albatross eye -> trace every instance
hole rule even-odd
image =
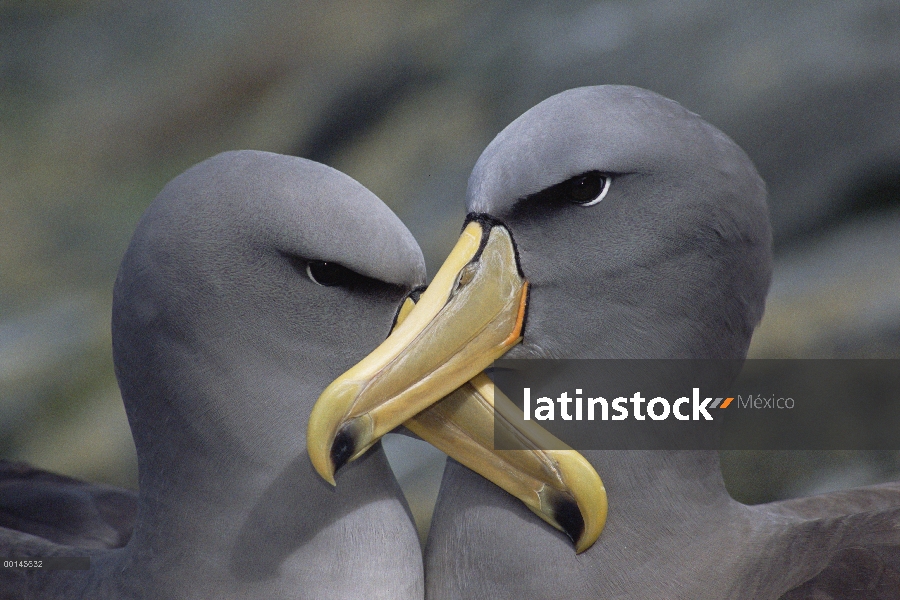
[[[308,261],[306,268],[306,273],[310,280],[317,284],[324,286],[333,286],[347,284],[357,278],[356,274],[348,269],[334,262],[318,261]]]
[[[602,174],[597,171],[591,171],[574,177],[566,181],[562,185],[563,191],[566,196],[571,202],[585,206],[591,206],[601,201],[608,191],[611,178]]]
[[[294,254],[283,252],[283,254],[297,275],[304,275],[315,284],[326,287],[339,287],[353,293],[383,295],[387,294],[387,297],[405,296],[410,292],[409,287],[403,285],[388,283],[384,281],[361,274],[336,262],[331,261],[313,260]]]

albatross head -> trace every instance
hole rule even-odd
[[[744,356],[753,330],[761,318],[771,271],[771,241],[764,184],[743,151],[722,133],[675,102],[648,91],[626,86],[601,86],[569,90],[540,103],[512,123],[493,140],[477,162],[469,182],[467,206],[471,215],[488,215],[508,229],[530,289],[528,320],[522,344],[510,353],[509,357],[675,358]]]
[[[648,91],[626,86],[601,86],[569,90],[538,104],[503,130],[481,155],[470,178],[467,196],[468,217],[460,241],[404,323],[380,348],[332,384],[318,402],[340,407],[331,413],[347,415],[369,388],[383,391],[378,402],[402,404],[404,409],[363,432],[353,431],[361,447],[428,406],[506,353],[511,357],[579,358],[743,358],[762,312],[771,274],[771,239],[764,184],[744,152],[724,134],[674,102]],[[359,412],[329,425],[334,432],[378,409],[374,398]],[[387,364],[392,378],[382,379]]]
[[[410,291],[425,282],[424,260],[415,240],[391,210],[361,185],[337,171],[303,159],[260,152],[227,152],[197,165],[169,183],[142,217],[120,268],[114,291],[113,331],[116,366],[139,451],[146,445],[160,452],[156,428],[168,426],[155,415],[170,415],[170,423],[178,419],[205,443],[228,446],[233,455],[263,459],[271,449],[267,442],[304,448],[305,423],[316,395],[346,366],[360,359],[388,334],[398,307]],[[192,381],[191,390],[177,387],[180,381]]]

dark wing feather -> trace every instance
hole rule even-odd
[[[89,483],[38,469],[23,463],[0,460],[0,527],[38,536],[56,543],[87,549],[117,548],[124,546],[131,537],[138,504],[136,492],[106,485]]]
[[[784,594],[779,600],[900,600],[900,546],[883,546],[878,545],[867,547],[851,547],[836,552],[826,567],[814,577]]]

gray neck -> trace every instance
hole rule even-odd
[[[121,357],[131,375],[120,380],[130,419],[139,456],[140,510],[134,535],[115,566],[139,572],[138,585],[160,590],[157,597],[294,598],[300,589],[307,598],[409,598],[419,596],[423,579],[421,556],[414,525],[380,445],[341,471],[336,488],[315,474],[306,451],[306,426],[313,401],[349,359],[326,352],[300,352],[288,344],[297,334],[290,332],[241,340],[241,352],[234,352],[227,337],[197,353],[195,345],[166,342],[166,352],[141,352]],[[161,364],[134,368],[130,360],[155,356]],[[360,580],[370,589],[358,589]]]
[[[155,407],[156,420],[140,417],[143,427],[134,431],[139,457],[140,506],[139,521],[127,550],[145,565],[154,563],[165,572],[172,568],[184,569],[185,574],[207,571],[240,571],[248,558],[271,552],[273,547],[259,534],[266,529],[265,517],[300,524],[309,508],[307,498],[330,487],[313,473],[305,453],[304,407],[317,396],[313,386],[293,385],[294,400],[267,396],[262,383],[247,378],[227,378],[230,391],[201,381],[189,389],[176,389],[163,398],[148,395],[129,398],[130,412],[138,416],[142,405]],[[258,406],[258,414],[229,414],[229,406]],[[270,426],[266,427],[257,415],[281,409],[284,413],[277,417],[269,416]],[[236,398],[235,402],[222,401],[223,396]],[[185,407],[198,408],[197,412],[185,411]],[[271,504],[278,504],[271,513],[267,513]],[[279,551],[290,552],[289,544]],[[283,407],[298,407],[285,412]]]
[[[583,451],[582,453],[594,466],[604,483],[610,500],[610,514],[617,522],[626,524],[630,531],[656,527],[660,523],[668,523],[675,527],[706,520],[710,509],[722,509],[733,502],[727,492],[720,472],[718,452],[714,451]]]
[[[390,597],[417,597],[422,584],[421,558],[413,524],[380,445],[341,471],[337,488],[331,486],[314,472],[305,450],[305,414],[319,390],[318,384],[297,385],[295,402],[253,402],[262,414],[294,406],[279,416],[269,415],[270,426],[262,428],[252,415],[244,415],[244,428],[225,428],[199,439],[200,431],[212,431],[210,422],[195,426],[175,414],[158,421],[166,423],[137,435],[141,473],[140,512],[134,535],[112,568],[131,569],[141,576],[128,584],[158,590],[155,597],[294,598],[300,590],[306,597],[327,598],[382,597],[357,588],[361,580]],[[248,394],[263,384],[239,377],[232,394]],[[182,393],[203,394],[201,389]],[[174,404],[185,406],[185,398]]]

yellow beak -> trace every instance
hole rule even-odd
[[[514,251],[509,233],[502,229],[483,241],[481,225],[473,222],[466,227],[456,246],[416,305],[385,341],[369,355],[329,385],[314,406],[308,425],[308,450],[313,466],[328,481],[334,484],[333,471],[362,454],[381,437],[472,378],[519,341],[527,294],[527,283],[517,272]]]
[[[522,412],[482,373],[404,424],[409,430],[519,499],[544,521],[568,535],[575,545],[576,553],[581,553],[595,542],[604,528],[607,514],[607,497],[602,481],[593,466],[575,450],[545,449],[567,447],[562,442],[532,421],[524,421]],[[495,450],[495,434],[504,437],[503,447],[509,450]]]
[[[308,452],[313,465],[323,478],[334,484],[334,471],[359,456],[386,433],[403,423],[414,433],[515,496],[548,523],[570,535],[579,553],[594,543],[604,526],[607,509],[605,489],[594,468],[574,450],[542,450],[565,445],[534,423],[524,421],[520,411],[480,372],[521,340],[527,300],[528,283],[519,272],[512,237],[503,225],[487,228],[475,220],[466,226],[458,243],[414,308],[409,300],[401,310],[394,330],[380,347],[325,388],[312,412],[308,427]],[[523,450],[494,451],[494,418],[499,419],[497,430]]]

